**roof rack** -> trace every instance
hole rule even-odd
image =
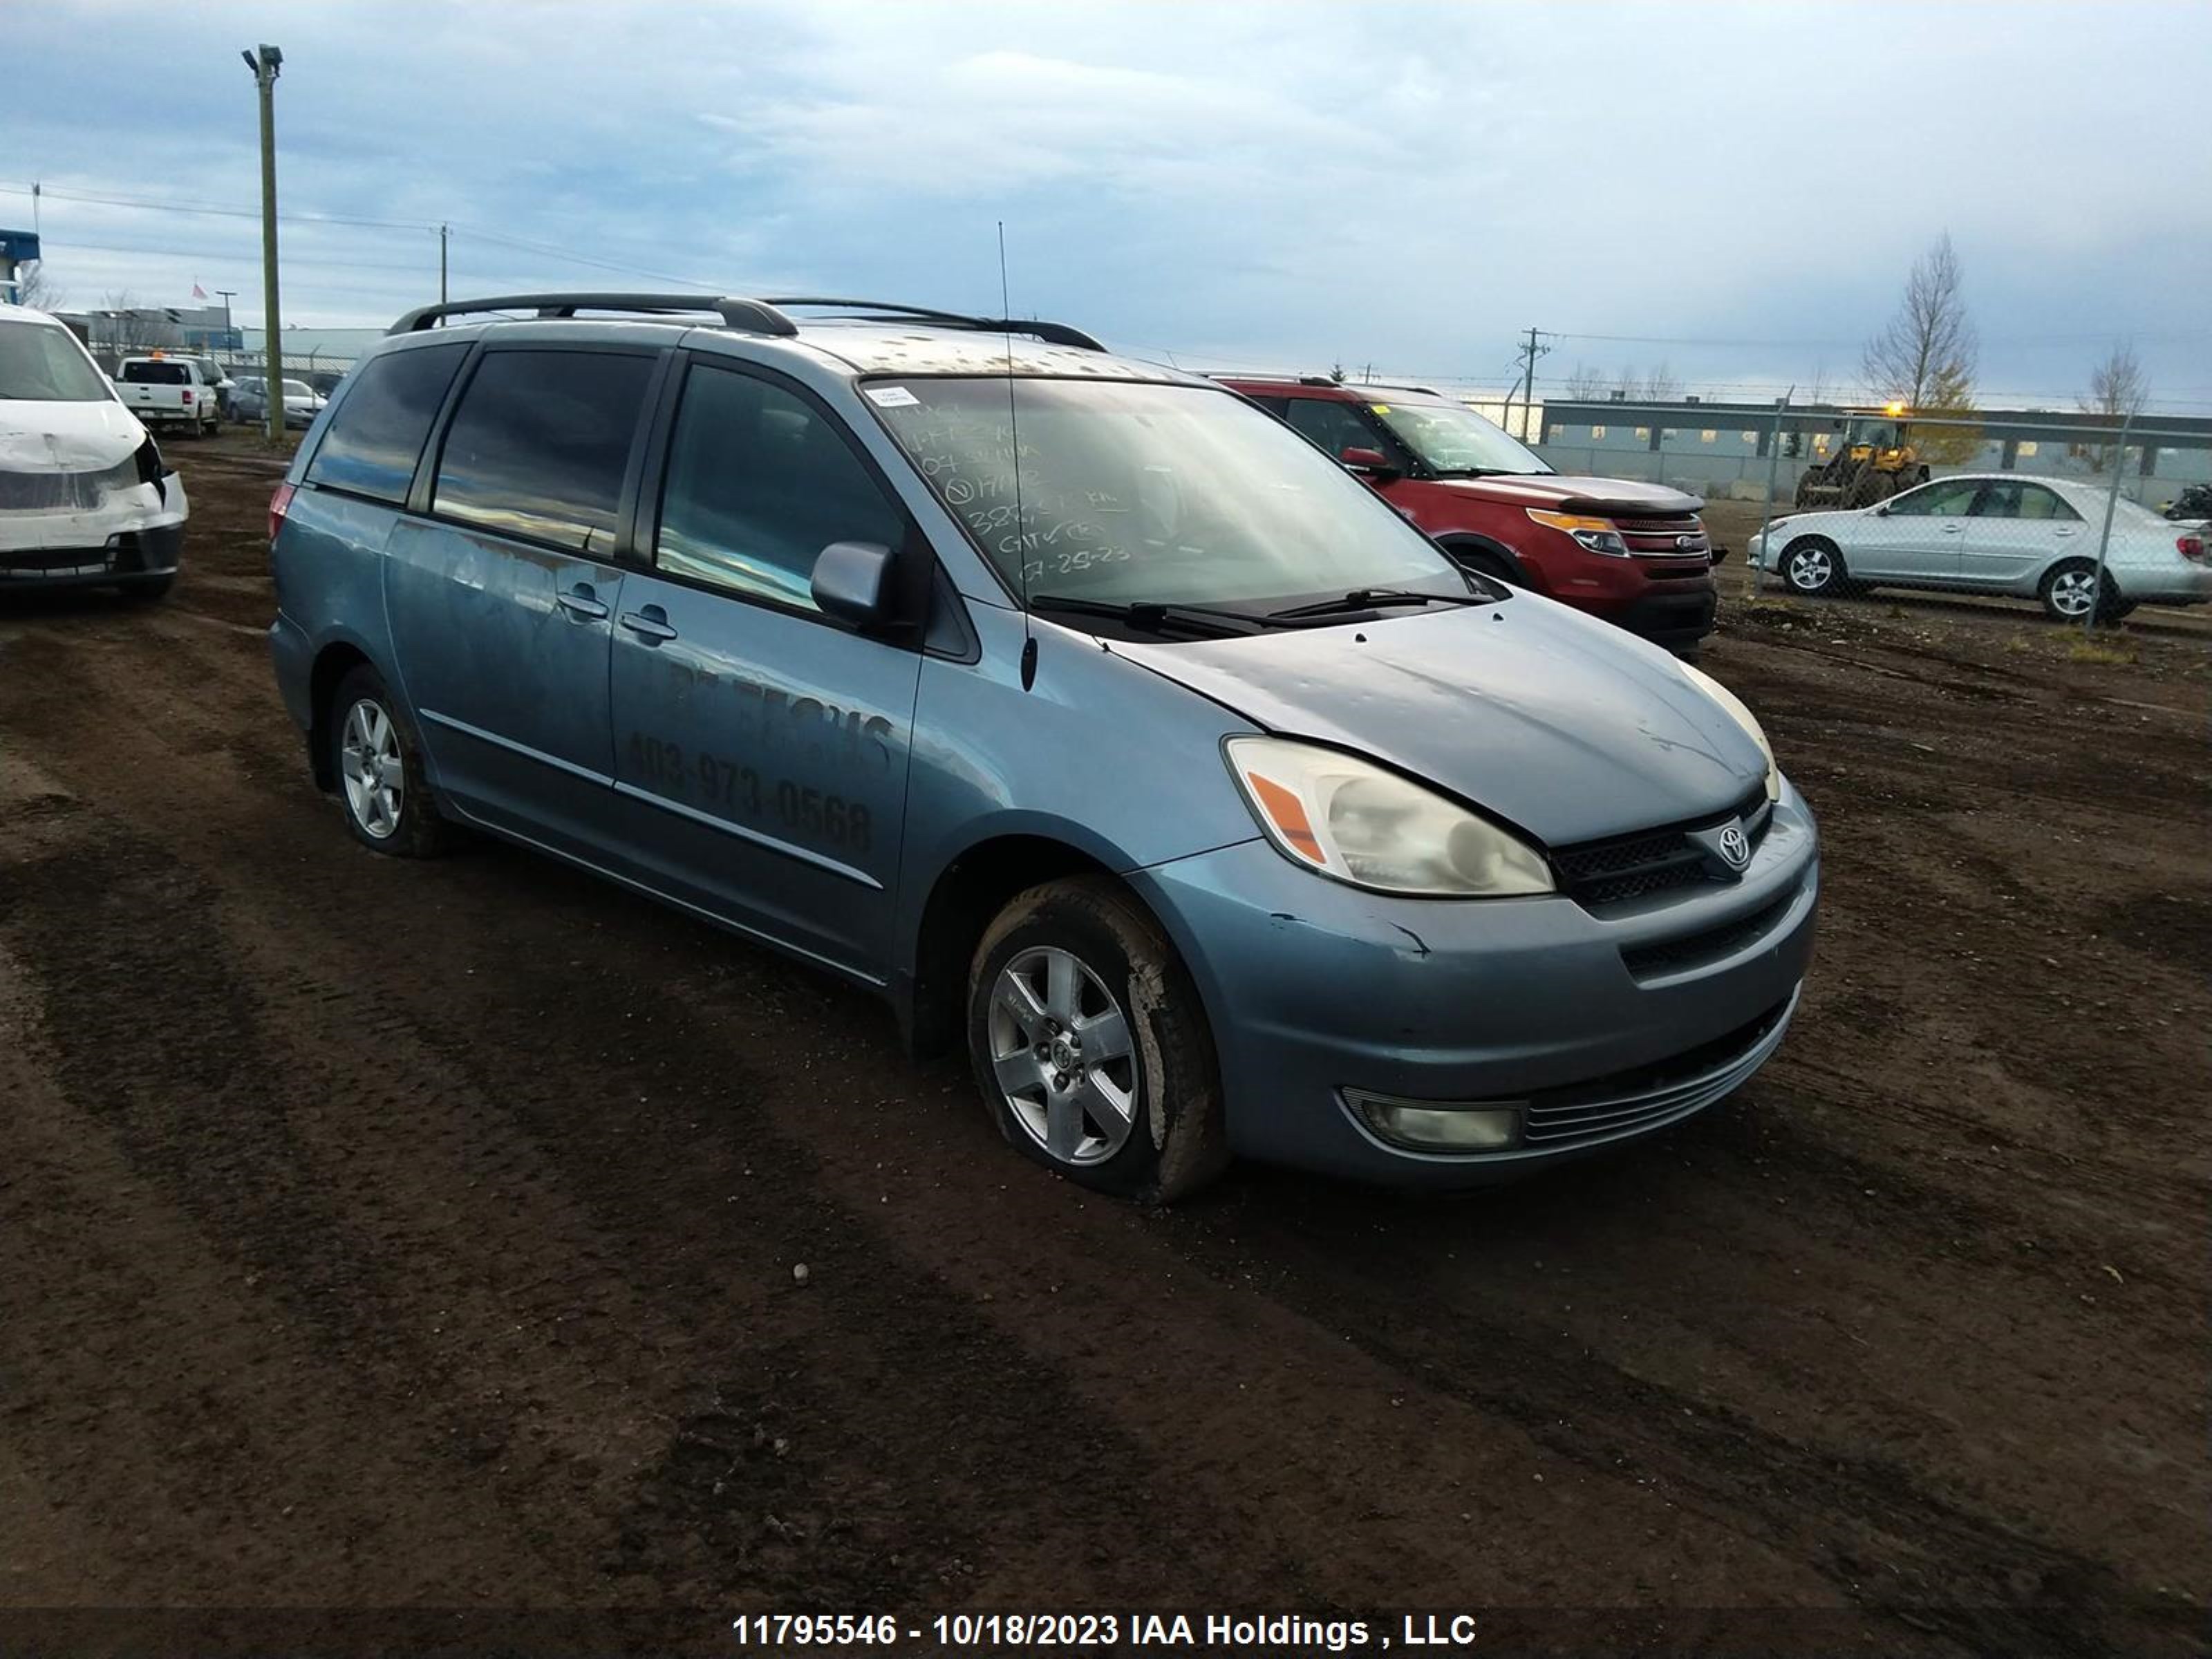
[[[1343,384],[1328,376],[1257,371],[1215,371],[1207,373],[1204,378],[1219,380],[1245,380],[1318,386],[1333,386]]]
[[[426,329],[442,318],[461,315],[510,311],[534,311],[540,319],[572,319],[581,310],[625,312],[655,316],[712,312],[732,330],[784,337],[795,336],[798,326],[770,302],[732,296],[613,292],[556,292],[496,296],[419,307],[402,315],[386,332],[397,335]]]
[[[1094,336],[1067,325],[1038,319],[991,319],[878,301],[801,296],[775,296],[757,302],[764,306],[827,308],[860,313],[854,320],[878,322],[924,321],[944,327],[988,332],[1023,334],[1048,343],[1098,351],[1106,349]]]

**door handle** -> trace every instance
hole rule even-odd
[[[678,637],[678,631],[667,623],[665,610],[658,605],[647,605],[636,612],[623,612],[618,618],[620,625],[649,643],[655,645]]]
[[[1940,526],[1941,533],[1947,535],[1954,535],[1962,534],[1966,527],[1962,525],[1947,524]]]
[[[580,582],[569,590],[556,595],[556,603],[571,616],[579,619],[595,620],[605,618],[610,613],[608,605],[596,599],[593,590],[588,584]]]
[[[2069,526],[2056,529],[2053,533],[2059,537],[2072,537],[2078,533],[2075,528]]]

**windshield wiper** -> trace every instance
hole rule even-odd
[[[1033,611],[1057,611],[1073,614],[1101,617],[1122,621],[1146,632],[1160,632],[1175,627],[1227,637],[1274,625],[1268,617],[1214,607],[1139,600],[1123,602],[1097,600],[1075,596],[1030,595],[1028,605]]]
[[[1471,466],[1468,467],[1438,467],[1432,469],[1439,477],[1478,477],[1495,476],[1520,477],[1534,477],[1554,476],[1550,469],[1537,470],[1498,467]]]
[[[1364,611],[1389,607],[1429,604],[1473,605],[1493,603],[1490,598],[1473,593],[1438,593],[1393,589],[1358,589],[1334,598],[1268,613],[1271,619],[1279,621]]]

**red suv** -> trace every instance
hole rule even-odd
[[[1717,599],[1712,547],[1698,514],[1704,501],[1668,487],[1638,481],[1559,476],[1528,449],[1474,410],[1425,388],[1347,385],[1317,377],[1296,380],[1221,375],[1218,381],[1249,398],[1337,458],[1463,564],[1589,612],[1675,651],[1688,653],[1713,629]]]

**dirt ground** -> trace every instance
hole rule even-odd
[[[2204,767],[2212,649],[2199,629],[2147,616],[2096,662],[2029,611],[1924,601],[1730,605],[1705,664],[1758,709],[1826,835],[1823,937],[1802,1015],[1782,1053],[1734,1103],[1657,1142],[1504,1192],[1426,1200],[1244,1167],[1185,1209],[1145,1214],[1045,1179],[996,1140],[957,1064],[910,1064],[885,1013],[858,994],[654,905],[503,846],[413,865],[359,850],[311,786],[264,658],[267,464],[237,436],[179,448],[196,502],[186,574],[162,605],[15,598],[0,619],[0,1607],[422,1610],[411,1640],[527,1628],[542,1652],[578,1631],[512,1609],[627,1609],[665,1642],[726,1648],[713,1620],[744,1611],[1054,1608],[1486,1609],[1486,1648],[2193,1653],[2212,1595],[2205,1413],[2212,888]],[[188,1618],[146,1611],[0,1618],[0,1648],[179,1649]]]

